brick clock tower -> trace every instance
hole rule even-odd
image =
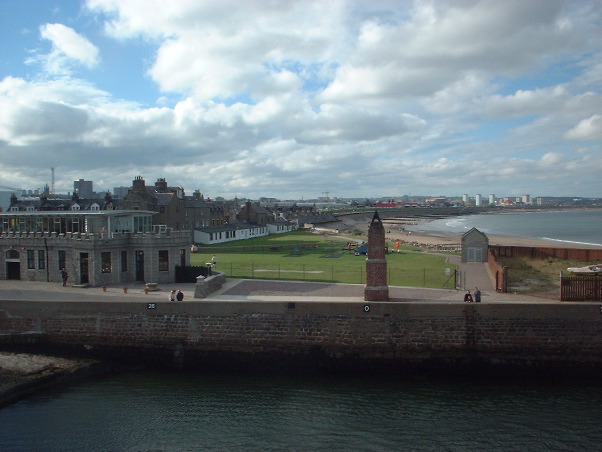
[[[376,210],[368,230],[368,257],[366,261],[366,276],[365,301],[389,301],[389,289],[387,283],[387,263],[385,257],[385,228]]]

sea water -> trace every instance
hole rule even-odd
[[[0,450],[5,451],[258,451],[548,451],[600,450],[602,442],[602,386],[583,382],[508,381],[485,378],[450,378],[444,375],[392,377],[293,376],[223,375],[147,371],[122,374],[41,393],[0,410]]]
[[[564,242],[578,244],[598,245],[602,246],[602,209],[580,210],[573,209],[561,211],[544,211],[458,216],[424,222],[414,226],[407,226],[406,230],[418,232],[464,234],[473,227],[486,234],[504,235],[547,240],[551,242]]]

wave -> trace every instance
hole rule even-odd
[[[558,239],[546,237],[537,237],[544,240],[545,240],[562,243],[566,243],[582,245],[593,246],[598,246],[602,247],[602,244],[598,243],[586,242],[570,240]]]

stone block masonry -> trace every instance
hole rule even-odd
[[[19,336],[29,332],[39,338],[39,346],[75,351],[91,357],[104,356],[126,360],[152,361],[166,366],[181,367],[203,367],[275,364],[300,366],[368,368],[441,365],[462,366],[468,363],[489,366],[510,366],[565,369],[586,368],[599,372],[602,368],[602,317],[599,306],[585,303],[563,304],[494,304],[466,305],[462,303],[320,302],[225,302],[191,301],[174,304],[166,303],[37,302],[36,301],[0,301],[0,336]]]

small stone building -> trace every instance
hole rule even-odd
[[[462,250],[461,263],[473,262],[487,262],[488,258],[488,247],[489,245],[487,236],[484,233],[473,227],[461,237]]]

